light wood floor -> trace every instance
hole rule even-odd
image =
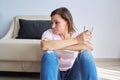
[[[96,62],[98,74],[99,80],[120,80],[120,59],[97,59]]]
[[[99,80],[120,80],[120,59],[95,59],[96,64],[98,73]],[[0,72],[0,80],[39,80],[39,73],[22,73],[8,72]]]

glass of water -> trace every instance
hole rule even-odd
[[[84,31],[89,30],[92,32],[88,33],[86,34],[92,34],[93,31],[93,27],[91,26],[84,26]],[[83,44],[87,45],[89,43],[87,42],[83,42]]]
[[[93,27],[91,26],[84,26],[84,31],[89,30],[92,32],[93,32]]]

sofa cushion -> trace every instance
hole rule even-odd
[[[49,20],[29,20],[19,19],[20,28],[18,34],[19,35],[15,38],[20,39],[41,39],[43,32],[46,31],[46,30],[51,28],[51,21]]]

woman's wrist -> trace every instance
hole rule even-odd
[[[77,45],[78,43],[79,45],[79,42],[77,38],[73,38],[73,39]]]
[[[74,40],[76,44],[80,44],[79,40],[76,38],[74,38]]]

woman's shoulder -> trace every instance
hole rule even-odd
[[[52,29],[49,29],[47,30],[43,33],[42,37],[46,37],[50,39],[51,40],[59,40],[60,38],[60,36],[56,34],[53,33]]]
[[[53,29],[49,29],[44,32],[45,33],[53,33],[52,30]]]
[[[74,32],[72,32],[72,37],[75,37],[80,34],[76,31]]]
[[[53,34],[52,29],[49,29],[45,31],[44,32],[42,35],[42,40],[47,39],[52,40],[53,36]]]
[[[49,29],[45,31],[42,33],[45,34],[53,35],[53,33],[52,29]]]
[[[52,33],[52,29],[47,29],[49,30],[44,31],[42,35],[43,36],[50,35],[54,34]]]

